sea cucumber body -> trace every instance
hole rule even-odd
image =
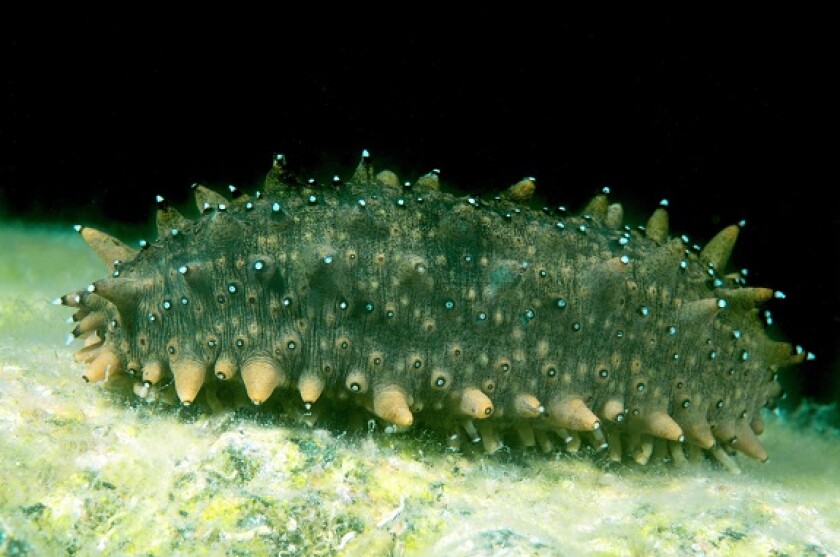
[[[645,228],[623,227],[620,208],[599,194],[578,217],[519,205],[534,186],[523,181],[492,201],[439,192],[432,174],[406,188],[387,172],[375,177],[366,158],[348,183],[326,187],[298,186],[277,163],[259,197],[240,196],[231,202],[199,186],[196,192],[201,215],[192,222],[166,206],[158,212],[159,239],[138,252],[91,228],[80,231],[105,261],[117,260],[111,276],[61,299],[78,308],[76,336],[88,338],[77,359],[87,363],[86,379],[97,382],[125,370],[137,376],[139,394],[146,396],[172,379],[181,402],[191,403],[218,384],[232,385],[256,404],[280,396],[311,407],[360,407],[399,427],[421,422],[448,431],[454,444],[465,432],[492,452],[506,439],[549,450],[558,439],[572,447],[584,439],[619,460],[629,454],[641,463],[659,452],[682,461],[682,444],[706,450],[726,463],[733,447],[762,460],[760,410],[780,393],[774,377],[779,368],[799,362],[790,345],[768,339],[755,308],[772,296],[772,290],[744,287],[741,278],[723,273],[738,227],[727,228],[699,254],[667,233],[667,214],[659,208]]]

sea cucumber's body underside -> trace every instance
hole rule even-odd
[[[550,451],[558,443],[572,451],[584,441],[619,461],[628,456],[638,462],[666,458],[678,463],[707,453],[735,471],[734,449],[764,461],[767,456],[756,437],[763,430],[759,410],[780,395],[775,373],[804,359],[789,344],[768,339],[756,308],[774,295],[771,289],[745,287],[743,277],[724,273],[739,227],[726,228],[700,251],[690,250],[683,240],[669,237],[667,212],[657,209],[644,228],[623,227],[621,207],[600,194],[577,216],[523,206],[533,191],[533,180],[525,179],[490,201],[439,192],[435,173],[403,186],[390,171],[375,175],[366,155],[350,181],[322,187],[298,184],[278,157],[261,194],[227,199],[199,185],[195,190],[201,216],[192,222],[163,204],[158,213],[159,239],[138,251],[97,230],[79,227],[82,235],[113,271],[111,276],[60,299],[76,309],[74,335],[85,340],[75,358],[87,364],[85,379],[96,382],[134,376],[136,394],[148,399],[163,398],[173,390],[183,404],[222,405],[220,392],[234,401],[301,406],[314,413],[324,408],[371,413],[397,429],[420,422],[447,432],[452,446],[467,438],[494,452],[505,441]]]

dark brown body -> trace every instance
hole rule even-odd
[[[767,456],[755,436],[762,428],[759,412],[780,393],[774,376],[778,369],[801,361],[788,344],[769,340],[755,308],[773,295],[771,289],[743,287],[741,278],[724,274],[739,228],[727,227],[699,253],[668,235],[667,212],[658,208],[645,227],[623,227],[620,208],[598,195],[579,216],[536,211],[517,204],[531,195],[534,182],[526,179],[492,201],[440,193],[435,175],[427,175],[408,188],[387,171],[375,177],[368,161],[364,159],[349,183],[321,188],[299,186],[276,163],[260,196],[228,200],[199,186],[196,193],[202,216],[191,222],[169,208],[159,210],[159,239],[139,252],[92,228],[80,232],[113,269],[113,275],[61,300],[78,308],[76,336],[88,338],[77,358],[89,364],[85,377],[95,382],[126,370],[138,377],[137,393],[146,397],[172,377],[179,400],[189,404],[219,381],[235,383],[255,404],[291,392],[306,408],[342,404],[364,407],[391,424],[405,427],[419,421],[448,430],[455,444],[464,431],[491,451],[501,446],[501,436],[515,431],[520,442],[549,450],[558,437],[572,449],[584,439],[596,446],[607,446],[614,461],[627,454],[644,463],[654,454],[668,454],[676,463],[705,449],[734,470],[729,454],[733,448],[763,460]]]

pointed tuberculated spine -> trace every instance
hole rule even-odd
[[[76,337],[79,337],[91,332],[103,328],[107,322],[109,316],[104,312],[100,311],[96,311],[85,316],[77,325],[74,329],[72,334]]]
[[[512,185],[502,193],[502,198],[515,202],[526,202],[532,198],[536,189],[535,179],[531,177],[526,177]]]
[[[625,414],[624,415],[625,410],[624,403],[617,399],[610,399],[605,402],[601,415],[606,419],[612,422],[620,422],[624,420]]]
[[[704,417],[698,415],[684,416],[677,415],[675,419],[681,428],[685,437],[686,442],[703,449],[709,449],[714,445],[715,439],[709,424]]]
[[[298,390],[304,405],[307,409],[319,399],[325,387],[324,380],[319,376],[315,374],[305,374],[300,377],[298,381]]]
[[[681,427],[664,411],[655,411],[642,415],[638,420],[638,426],[642,432],[657,436],[658,437],[673,441],[684,441],[684,435]]]
[[[759,441],[756,435],[747,423],[742,423],[737,427],[735,439],[731,443],[732,447],[738,451],[750,457],[763,462],[767,462],[768,456],[766,451]]]
[[[219,356],[214,365],[214,375],[220,380],[229,380],[236,376],[238,372],[238,367],[234,358],[229,355],[223,354]]]
[[[158,360],[151,360],[144,363],[142,367],[142,379],[144,383],[154,385],[161,381],[163,377],[163,366]]]
[[[812,354],[798,347],[794,353],[789,356],[786,362],[780,365],[797,365],[805,362],[807,359],[815,357]]]
[[[87,227],[79,227],[79,233],[85,241],[96,254],[105,264],[109,268],[113,266],[115,261],[127,262],[133,260],[136,256],[138,252],[118,239],[96,229]]]
[[[727,421],[723,421],[716,424],[712,431],[715,438],[722,443],[727,444],[737,437],[738,431],[736,424]]]
[[[586,205],[581,212],[582,215],[588,215],[598,222],[604,222],[607,216],[609,204],[607,194],[600,194],[593,197]]]
[[[91,383],[95,382],[106,381],[113,375],[122,371],[123,359],[119,354],[110,349],[105,348],[93,359],[82,376],[85,381]]]
[[[699,257],[705,262],[711,264],[716,270],[721,271],[727,266],[739,234],[739,228],[736,224],[727,227],[714,236],[702,250]]]
[[[763,418],[757,413],[752,419],[750,423],[750,427],[753,432],[757,435],[761,435],[764,431],[765,425]]]
[[[719,289],[715,291],[716,295],[726,300],[729,307],[745,310],[750,310],[763,304],[772,299],[774,291],[768,288],[744,287],[745,288],[725,289]]]
[[[254,404],[260,404],[269,398],[276,388],[284,386],[286,382],[286,378],[279,365],[276,361],[268,357],[253,357],[244,362],[241,369],[241,375],[249,397]]]
[[[110,307],[110,301],[104,297],[95,292],[97,282],[93,286],[89,285],[86,290],[79,292],[79,296],[78,307],[90,312],[105,310]]]
[[[85,291],[77,291],[75,292],[68,293],[54,300],[53,304],[59,304],[63,305],[67,307],[80,307],[81,303],[82,296]]]
[[[681,318],[686,321],[698,322],[704,320],[710,319],[717,315],[718,311],[727,306],[721,305],[719,300],[715,298],[705,298],[686,303],[678,310]]]
[[[199,212],[203,212],[207,210],[223,208],[230,202],[222,195],[200,184],[196,184],[193,188],[196,204]]]
[[[437,171],[432,171],[418,178],[415,184],[418,188],[422,188],[432,190],[440,190],[440,185],[439,176]]]
[[[488,418],[493,413],[494,407],[492,401],[480,390],[476,388],[468,388],[463,391],[460,399],[459,406],[460,412],[465,415],[478,419]]]
[[[174,376],[176,391],[181,402],[185,405],[189,405],[194,401],[200,390],[205,380],[206,372],[206,365],[198,359],[193,357],[181,357],[169,364]]]
[[[648,238],[660,244],[664,243],[669,238],[669,216],[667,210],[663,207],[658,207],[653,213],[649,219],[646,226],[645,233]]]
[[[375,179],[378,182],[388,187],[395,188],[399,188],[400,186],[399,178],[393,171],[387,170],[383,170],[376,174]]]
[[[549,422],[558,427],[579,431],[590,431],[600,427],[600,422],[597,417],[586,405],[581,398],[571,396],[555,399],[546,408],[546,414]]]
[[[286,168],[287,160],[284,154],[280,153],[274,153],[272,160],[272,166],[266,176],[264,183],[264,193],[268,196],[274,196],[279,194],[290,187],[295,181],[294,177],[290,175]]]
[[[156,219],[157,225],[158,239],[168,237],[172,235],[173,230],[178,231],[185,229],[190,225],[191,221],[182,215],[173,207],[165,205],[157,209]]]
[[[356,184],[369,184],[374,183],[375,180],[374,169],[371,156],[368,150],[364,149],[359,163],[356,168],[352,177],[352,182]]]
[[[151,279],[116,278],[114,279],[105,279],[95,282],[92,286],[92,292],[110,302],[115,306],[121,317],[124,323],[129,323],[137,310],[142,293],[147,292],[153,284]]]
[[[545,409],[537,398],[530,394],[518,394],[513,401],[513,409],[517,416],[524,418],[536,418],[540,416],[544,413]]]
[[[767,362],[772,366],[784,366],[789,365],[791,358],[795,355],[795,351],[793,345],[787,342],[781,341],[766,341],[761,351]]]
[[[357,394],[362,394],[368,391],[368,382],[366,374],[362,371],[356,370],[349,373],[348,374],[345,381],[346,388],[351,392]]]
[[[765,396],[772,401],[779,397],[783,392],[783,388],[779,383],[774,380],[767,384],[765,388]]]
[[[606,226],[613,228],[618,228],[622,226],[623,222],[623,206],[619,203],[614,203],[609,205],[608,204],[606,217],[604,222]]]
[[[388,385],[375,388],[373,399],[373,411],[379,417],[394,424],[402,426],[410,426],[413,422],[413,416],[409,408],[408,399],[407,395],[404,389],[396,385]]]

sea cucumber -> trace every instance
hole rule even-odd
[[[621,205],[608,202],[607,191],[595,196],[579,215],[527,206],[536,183],[527,177],[491,199],[442,193],[436,172],[403,184],[389,170],[376,174],[367,150],[350,180],[321,185],[295,179],[282,155],[276,155],[262,191],[250,196],[233,189],[231,200],[201,185],[194,186],[200,217],[190,221],[159,197],[158,239],[135,249],[101,231],[80,226],[76,229],[110,269],[112,275],[57,300],[76,309],[73,336],[85,340],[75,359],[87,365],[84,380],[95,383],[129,377],[138,396],[150,399],[174,392],[182,404],[218,404],[220,389],[256,404],[281,401],[277,406],[369,412],[396,430],[420,423],[446,432],[451,446],[473,440],[492,453],[506,442],[551,451],[559,441],[570,452],[587,443],[619,462],[628,457],[639,463],[666,459],[678,464],[707,454],[735,471],[734,451],[765,461],[768,455],[756,437],[763,431],[761,408],[773,405],[781,390],[775,379],[779,369],[802,362],[804,351],[768,337],[756,308],[779,293],[767,288],[746,287],[742,274],[725,272],[740,226],[727,226],[701,249],[671,235],[664,202],[642,227],[624,226]]]

